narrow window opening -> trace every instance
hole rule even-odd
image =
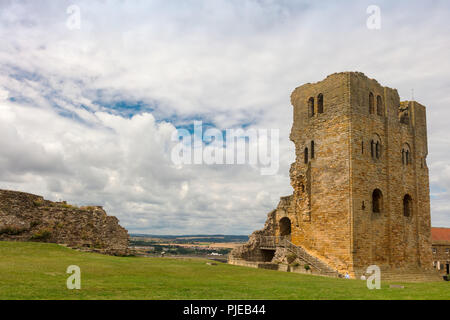
[[[379,116],[383,116],[384,112],[383,111],[383,105],[381,96],[378,95],[377,98],[377,113]]]
[[[407,193],[404,197],[403,202],[403,212],[405,217],[410,217],[412,214],[412,199],[410,195],[408,194]]]
[[[372,92],[370,92],[369,97],[369,112],[370,114],[374,114],[374,96]]]
[[[318,98],[318,111],[316,111],[320,114],[324,112],[323,99],[323,94],[319,94],[317,100]]]
[[[313,117],[315,115],[314,104],[314,99],[315,98],[311,97],[308,102],[309,110],[310,117]]]
[[[373,213],[380,213],[382,209],[382,194],[380,190],[379,189],[375,189],[372,194],[372,209]]]

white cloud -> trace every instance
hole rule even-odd
[[[0,89],[0,101],[4,101],[8,99],[9,95],[9,92],[1,88]]]
[[[247,233],[262,225],[266,213],[276,205],[278,196],[290,194],[288,170],[293,158],[293,147],[288,139],[292,115],[289,97],[292,90],[303,83],[319,81],[332,72],[357,70],[377,79],[384,85],[398,88],[402,99],[409,99],[413,88],[416,100],[428,106],[429,139],[433,224],[449,226],[450,176],[443,174],[450,158],[447,121],[450,117],[449,96],[450,47],[448,18],[450,11],[448,2],[401,2],[379,1],[382,18],[381,31],[366,29],[368,2],[278,1],[263,0],[171,1],[150,1],[76,1],[81,11],[81,30],[69,30],[66,26],[67,8],[72,2],[56,1],[4,1],[0,3],[0,33],[3,40],[0,55],[0,118],[1,125],[0,185],[37,193],[82,204],[104,204],[110,213],[118,216],[131,231],[162,233],[177,232]],[[174,168],[169,160],[170,133],[174,125],[192,124],[192,119],[208,121],[223,129],[247,124],[253,128],[279,128],[282,142],[280,175],[261,177],[257,169],[235,166],[186,166],[181,170]],[[112,105],[122,101],[137,102],[141,109],[112,109]],[[16,101],[4,102],[9,97]]]
[[[266,182],[256,169],[231,166],[227,167],[185,166],[180,171],[171,161],[170,154],[173,144],[171,136],[176,127],[166,122],[156,122],[152,114],[144,113],[128,118],[99,111],[93,114],[95,126],[85,124],[59,115],[53,111],[8,102],[0,104],[0,141],[1,187],[33,192],[54,200],[64,199],[82,205],[103,204],[110,214],[117,215],[126,227],[139,232],[237,232],[248,232],[248,225],[253,227],[260,223],[268,204],[273,206],[276,202],[276,195],[285,188],[281,187],[284,179],[278,178],[279,191],[274,185],[270,189],[275,196],[270,196],[267,191],[263,197],[258,189]],[[254,219],[249,225],[247,219]]]

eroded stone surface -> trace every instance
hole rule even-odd
[[[73,248],[81,248],[85,250],[116,255],[128,255],[128,231],[120,226],[117,217],[108,216],[102,208],[97,206],[79,208],[62,202],[52,202],[44,199],[40,196],[26,193],[6,190],[0,190],[0,240],[29,241],[40,241],[64,244]]]
[[[240,259],[250,261],[263,261],[263,251],[258,246],[259,236],[280,236],[280,220],[286,216],[291,222],[291,241],[342,274],[349,273],[353,278],[362,275],[368,266],[374,264],[389,272],[403,272],[407,270],[430,270],[432,266],[431,256],[429,182],[426,159],[428,153],[425,107],[414,101],[400,102],[397,90],[381,86],[377,81],[357,72],[345,72],[331,75],[317,83],[304,85],[295,89],[291,96],[294,118],[290,139],[295,144],[296,160],[291,166],[290,173],[293,195],[281,198],[278,208],[269,214],[265,227],[251,235],[249,243],[233,251],[230,256],[231,263]],[[381,197],[378,202],[374,195],[377,188],[380,192]],[[406,210],[404,198],[408,195],[411,199]],[[323,107],[317,103],[323,98]],[[314,106],[310,101],[314,98]]]

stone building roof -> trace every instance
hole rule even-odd
[[[433,227],[432,230],[432,241],[435,242],[450,242],[450,228],[439,228]]]

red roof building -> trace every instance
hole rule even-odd
[[[438,271],[443,275],[450,273],[450,228],[431,228],[432,238],[432,246],[433,264],[437,271]]]
[[[450,228],[437,228],[433,227],[431,231],[432,235],[432,242],[441,242],[446,241],[450,242]]]

